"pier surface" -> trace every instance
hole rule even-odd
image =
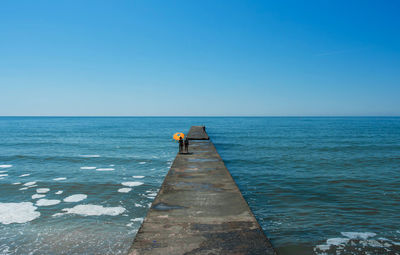
[[[205,126],[192,126],[187,136],[189,140],[209,140],[209,136],[208,135],[205,131]]]
[[[204,127],[193,126],[187,135],[190,140],[189,154],[178,154],[173,163],[163,183],[161,188],[136,236],[133,244],[129,252],[130,255],[151,254],[275,254],[274,250],[252,213],[213,144],[209,139]]]

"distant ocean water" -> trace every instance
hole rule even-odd
[[[125,254],[129,247],[176,154],[177,146],[170,138],[175,131],[187,132],[191,125],[206,125],[210,136],[260,224],[280,254],[400,254],[400,122],[400,118],[225,118],[221,117],[199,118],[186,118],[162,117],[158,118],[32,117],[0,117],[0,254]]]

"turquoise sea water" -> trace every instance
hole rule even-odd
[[[128,249],[177,151],[177,146],[170,138],[175,131],[187,132],[191,125],[204,125],[260,224],[280,254],[400,254],[400,122],[400,118],[181,118],[122,118],[0,117],[0,254],[124,254]]]

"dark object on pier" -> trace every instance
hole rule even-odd
[[[185,153],[189,153],[189,141],[187,137],[186,137],[184,141]]]
[[[179,153],[182,154],[183,152],[183,141],[181,136],[179,139]]]

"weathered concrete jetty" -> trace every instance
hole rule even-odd
[[[255,218],[213,144],[209,139],[204,127],[198,126],[192,126],[188,134],[189,144],[189,154],[178,154],[175,159],[164,181],[160,190],[135,238],[129,254],[231,254],[276,254],[270,243]]]

